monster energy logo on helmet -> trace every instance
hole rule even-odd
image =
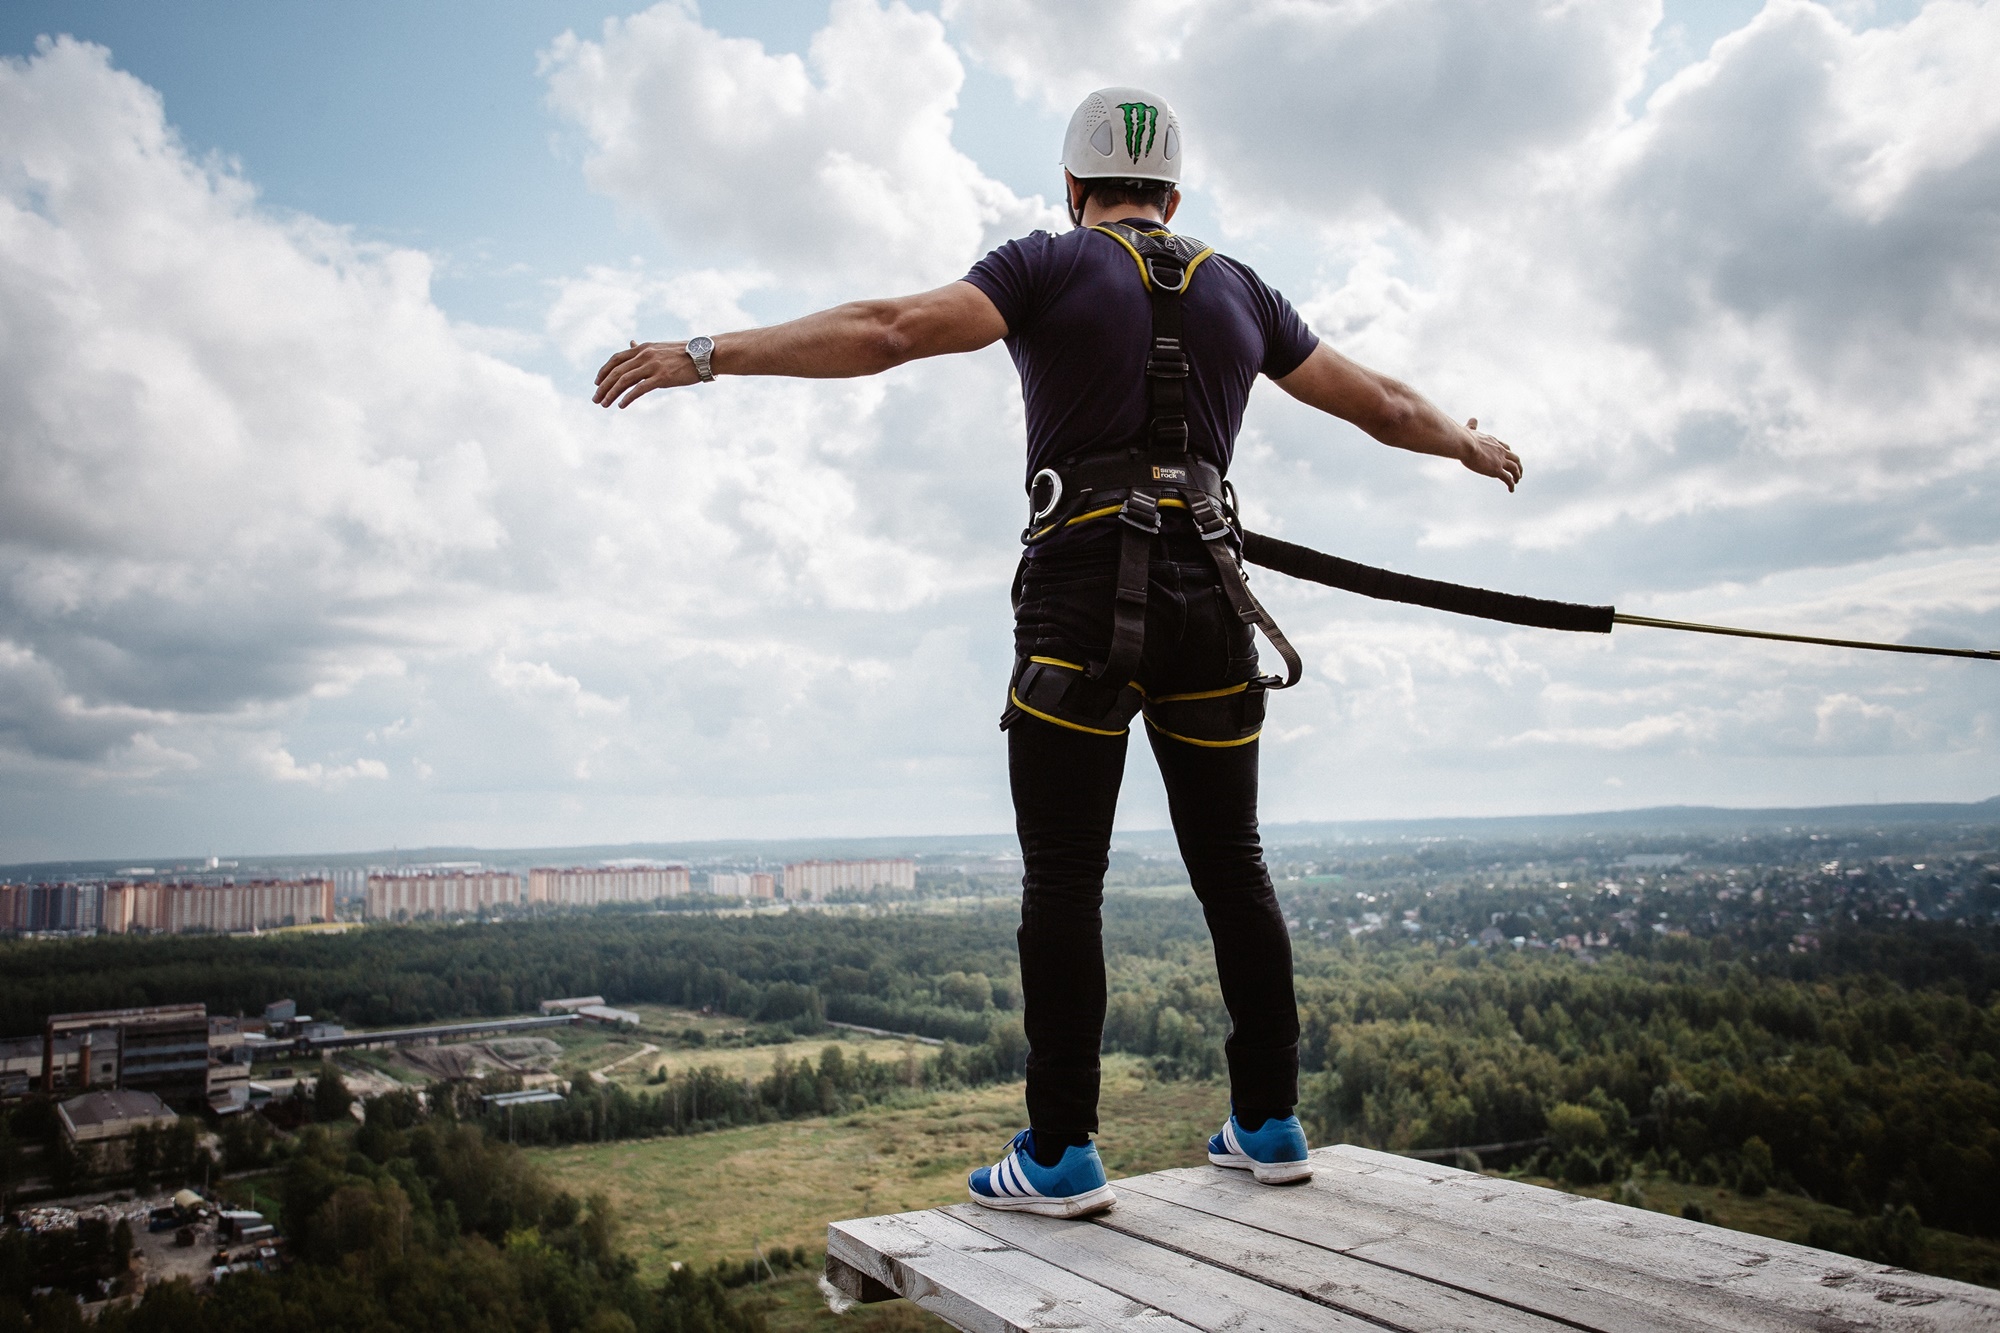
[[[1134,164],[1138,163],[1143,155],[1150,152],[1157,130],[1159,116],[1158,107],[1142,102],[1127,102],[1118,104],[1118,109],[1124,114],[1125,146]]]
[[[1134,85],[1102,88],[1088,95],[1073,113],[1064,138],[1062,165],[1077,181],[1131,177],[1178,184],[1182,176],[1185,152],[1181,126],[1172,105],[1157,93]]]

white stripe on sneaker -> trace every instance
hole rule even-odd
[[[1010,1153],[1008,1161],[1015,1182],[1018,1187],[1016,1192],[1023,1197],[1040,1197],[1041,1193],[1031,1182],[1023,1169],[1019,1152]]]
[[[1222,1133],[1225,1148],[1232,1154],[1247,1157],[1236,1134],[1233,1114],[1225,1123]]]

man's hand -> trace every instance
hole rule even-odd
[[[686,342],[631,342],[626,350],[614,354],[597,373],[593,401],[599,405],[625,407],[653,389],[684,386],[699,382],[697,371],[686,351]]]
[[[1507,445],[1492,435],[1479,431],[1477,417],[1466,422],[1467,437],[1460,458],[1465,467],[1476,473],[1501,480],[1511,493],[1522,476],[1522,461]]]

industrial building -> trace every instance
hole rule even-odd
[[[56,1112],[64,1143],[74,1152],[85,1175],[120,1174],[133,1166],[133,1141],[141,1130],[158,1131],[175,1127],[179,1117],[160,1097],[148,1091],[115,1089],[90,1092],[60,1103]]]
[[[76,1053],[69,1086],[85,1092],[99,1087],[151,1092],[174,1106],[197,1105],[207,1100],[210,1062],[209,1021],[203,1003],[51,1015],[44,1027],[41,1091],[54,1094],[66,1085],[58,1080],[58,1047],[73,1041]]]
[[[544,1015],[563,1013],[573,1013],[590,1006],[603,1006],[606,1002],[602,995],[592,995],[544,1000],[539,1003],[539,1012]]]
[[[915,891],[916,862],[910,859],[866,859],[830,861],[816,860],[791,864],[784,867],[783,893],[784,899],[819,902],[842,891],[864,892],[879,888],[906,891]]]

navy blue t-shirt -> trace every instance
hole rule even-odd
[[[1058,236],[1040,231],[1000,246],[975,265],[965,278],[989,297],[1008,326],[1007,345],[1021,376],[1026,416],[1027,478],[1059,459],[1124,448],[1142,434],[1147,408],[1144,368],[1151,332],[1150,302],[1130,252],[1105,233],[1079,228]],[[1185,398],[1191,453],[1227,472],[1250,389],[1259,373],[1282,378],[1303,363],[1319,342],[1289,302],[1246,266],[1216,253],[1199,265],[1184,301],[1183,342],[1192,365]],[[1157,229],[1158,223],[1132,218],[1133,225]]]

